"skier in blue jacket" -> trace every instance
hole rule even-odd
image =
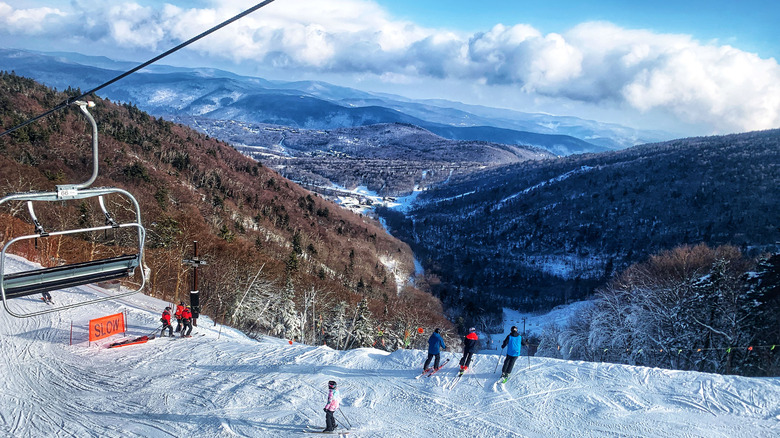
[[[429,346],[427,359],[424,364],[424,372],[427,372],[429,369],[429,365],[432,359],[435,358],[434,365],[434,369],[438,369],[440,362],[440,349],[446,349],[443,339],[440,334],[440,329],[436,328],[433,333],[429,338],[428,342]]]
[[[502,348],[507,348],[507,354],[502,369],[502,378],[507,378],[512,371],[514,364],[521,352],[522,344],[522,338],[520,335],[516,326],[512,326],[510,334],[505,339],[502,344]]]

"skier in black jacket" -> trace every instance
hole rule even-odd
[[[471,362],[474,353],[476,353],[478,345],[478,337],[476,333],[476,329],[472,327],[469,329],[469,333],[464,339],[464,352],[463,356],[460,361],[460,374],[464,373],[468,368]]]

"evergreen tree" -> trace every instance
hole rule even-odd
[[[355,322],[352,331],[352,340],[350,343],[350,347],[354,346],[359,347],[367,347],[374,344],[374,338],[375,334],[374,321],[372,314],[368,306],[367,298],[363,298],[358,305],[356,312]]]
[[[749,295],[754,301],[755,306],[751,315],[751,322],[756,334],[754,342],[759,348],[747,357],[744,373],[748,375],[767,376],[776,376],[780,374],[780,346],[771,349],[780,339],[780,297],[780,252],[760,259],[755,273],[748,276],[747,282],[750,286]]]
[[[347,305],[344,301],[340,301],[334,308],[329,320],[325,323],[325,338],[327,344],[336,349],[344,348],[344,344],[348,331],[348,326],[346,318],[346,311]]]
[[[291,277],[288,276],[287,281],[279,300],[271,330],[271,335],[279,336],[288,339],[300,339],[300,320],[297,314],[294,300],[295,294],[294,288]]]

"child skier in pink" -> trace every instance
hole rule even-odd
[[[335,381],[329,381],[328,384],[329,390],[327,402],[326,406],[324,408],[326,415],[326,427],[323,432],[331,432],[335,430],[337,426],[335,421],[334,414],[339,407],[340,395]]]

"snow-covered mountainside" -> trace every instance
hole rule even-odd
[[[199,116],[215,120],[231,120],[247,123],[263,123],[310,129],[333,129],[383,123],[411,123],[453,140],[476,140],[507,144],[542,147],[558,155],[589,153],[618,149],[644,143],[672,139],[675,135],[631,128],[571,117],[526,113],[503,109],[472,106],[441,100],[416,101],[399,96],[374,93],[313,81],[289,82],[242,76],[221,70],[180,68],[161,65],[153,65],[102,90],[100,96],[119,102],[130,102],[149,113],[167,118]],[[58,89],[77,88],[90,89],[135,66],[105,58],[69,53],[45,54],[20,50],[0,49],[0,66]]]
[[[130,297],[22,320],[0,312],[1,350],[0,435],[11,437],[272,437],[301,436],[305,426],[323,426],[328,379],[338,381],[343,402],[336,416],[341,431],[350,430],[350,437],[613,437],[775,437],[780,433],[780,379],[758,379],[596,363],[571,362],[531,357],[519,359],[512,377],[505,385],[497,384],[497,354],[477,354],[470,371],[455,382],[459,346],[450,344],[442,356],[452,361],[432,378],[415,379],[425,358],[425,351],[403,350],[391,353],[374,349],[336,351],[268,337],[259,342],[201,316],[193,338],[158,338],[142,344],[107,350],[106,345],[121,339],[122,335],[88,344],[88,320],[119,312],[128,313],[128,338],[153,333],[166,303],[139,294]],[[53,294],[56,305],[112,293],[92,286],[84,286]],[[35,296],[12,300],[8,305],[27,310],[48,306]],[[7,272],[20,271],[27,262],[14,258],[6,266]]]

